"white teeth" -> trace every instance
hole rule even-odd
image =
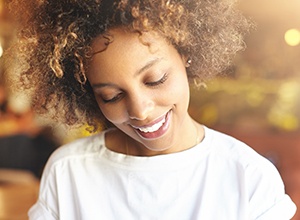
[[[157,123],[149,127],[142,127],[138,128],[139,130],[146,133],[150,132],[154,132],[158,130],[165,122],[165,117],[164,119]]]

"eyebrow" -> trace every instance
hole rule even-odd
[[[149,61],[150,62],[145,63],[147,64],[145,65],[137,71],[134,75],[135,76],[139,75],[144,72],[151,68],[153,66],[157,63],[161,61],[162,59],[163,58],[158,58],[158,57],[154,59]]]
[[[148,62],[141,68],[134,73],[134,76],[137,76],[146,71],[156,64],[157,63],[161,61],[163,59],[158,57],[151,60]],[[93,88],[99,88],[111,86],[113,87],[116,86],[112,83],[100,83],[91,85]]]

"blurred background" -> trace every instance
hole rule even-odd
[[[228,75],[220,77],[210,82],[202,89],[192,89],[192,95],[190,113],[200,122],[244,141],[261,154],[273,162],[280,172],[285,184],[287,193],[291,196],[298,207],[298,211],[293,219],[300,220],[300,13],[300,0],[294,0],[285,1],[279,0],[241,0],[239,6],[242,11],[256,23],[256,27],[246,38],[247,49],[238,55]]]
[[[231,135],[245,142],[272,162],[278,169],[285,183],[287,192],[292,198],[299,208],[293,220],[300,220],[300,78],[300,0],[285,1],[281,0],[240,0],[239,7],[246,15],[256,23],[256,27],[246,38],[247,49],[238,54],[233,65],[227,75],[222,76],[210,81],[200,88],[192,88],[190,114],[198,121],[207,126]],[[23,94],[17,94],[9,89],[9,84],[3,76],[2,53],[7,48],[14,33],[5,4],[7,0],[0,0],[0,143],[0,219],[26,219],[26,212],[36,198],[39,180],[44,164],[51,153],[55,148],[76,138],[89,135],[84,128],[67,130],[58,125],[54,125],[34,115],[30,107],[30,103]]]

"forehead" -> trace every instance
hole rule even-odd
[[[102,35],[96,38],[92,43],[92,49],[93,55],[100,54],[104,54],[116,52],[119,53],[125,51],[129,53],[135,50],[147,49],[149,52],[154,53],[167,47],[168,43],[164,39],[154,32],[149,33],[144,32],[144,33],[131,32],[121,28],[113,29]]]
[[[97,77],[105,78],[105,75],[111,79],[111,77],[117,75],[120,77],[130,73],[135,73],[145,65],[152,60],[165,59],[174,56],[174,52],[177,53],[174,48],[170,45],[161,37],[157,34],[153,33],[143,33],[141,34],[120,29],[110,30],[106,35],[100,36],[94,40],[92,44],[93,56],[90,63],[88,74],[89,80],[91,80],[98,75]]]

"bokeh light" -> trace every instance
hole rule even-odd
[[[296,46],[300,44],[300,31],[297,29],[288,29],[290,30],[286,31],[285,36],[285,40],[288,45],[292,46]]]
[[[0,57],[2,57],[3,53],[3,48],[1,42],[0,44]]]

